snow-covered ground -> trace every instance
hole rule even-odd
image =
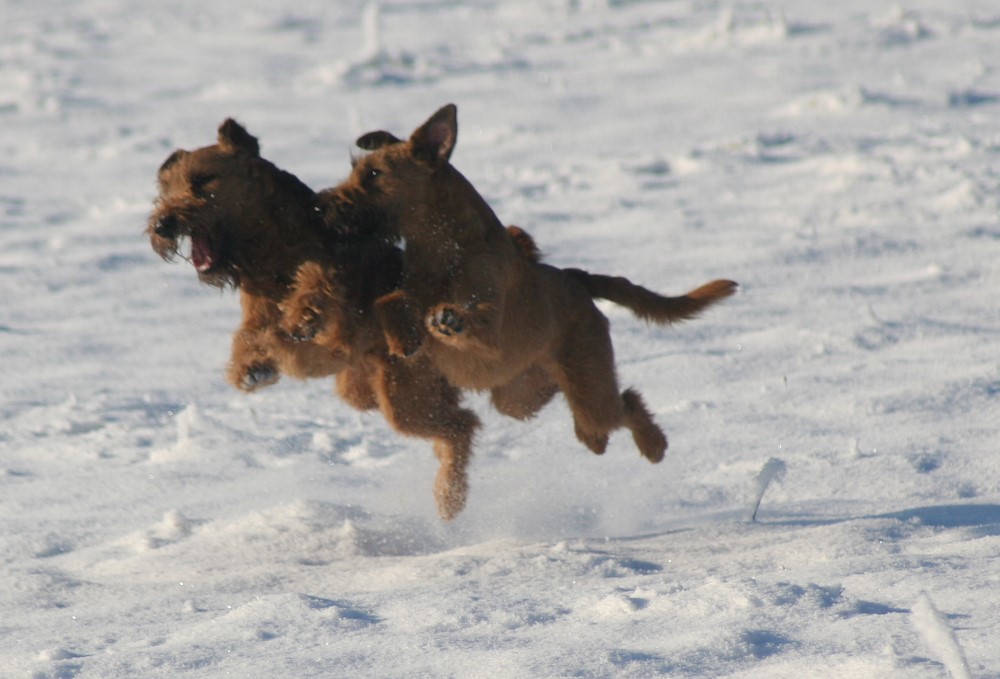
[[[719,2],[712,0],[337,0],[194,2],[190,0],[5,0],[0,12],[0,677],[214,677],[1000,677],[1000,7],[986,0]],[[505,220],[530,229],[553,263],[620,275],[675,294],[715,277],[740,281],[742,293],[690,325],[650,328],[608,304],[623,383],[639,386],[672,440],[665,463],[649,466],[621,432],[602,458],[578,445],[561,401],[525,425],[493,415],[482,395],[468,397],[485,421],[471,473],[470,507],[451,525],[438,521],[430,489],[437,465],[427,444],[392,433],[377,414],[359,415],[331,396],[330,381],[284,382],[251,397],[232,391],[221,377],[239,312],[235,295],[200,286],[190,265],[160,262],[143,235],[159,164],[175,148],[212,144],[218,122],[233,115],[261,139],[264,155],[319,189],[346,175],[354,137],[376,127],[405,134],[449,100],[459,105],[460,137],[454,160]]]

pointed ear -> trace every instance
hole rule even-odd
[[[227,151],[232,152],[241,150],[253,156],[259,156],[259,146],[257,138],[251,135],[240,125],[234,120],[230,118],[224,121],[220,126],[218,130],[218,142],[220,147]]]
[[[415,155],[435,166],[447,164],[457,140],[457,107],[453,104],[448,104],[439,110],[411,135],[410,142]]]
[[[356,145],[362,149],[368,151],[373,151],[388,145],[400,143],[402,141],[390,133],[382,130],[366,133],[357,139]]]

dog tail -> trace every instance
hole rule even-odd
[[[541,252],[531,235],[518,226],[512,225],[505,227],[508,233],[520,253],[528,259],[534,262],[540,262],[543,258]]]
[[[626,278],[594,274],[578,269],[563,269],[566,273],[580,282],[592,297],[607,300],[630,309],[636,316],[648,322],[660,324],[668,324],[695,318],[708,307],[734,294],[738,289],[738,284],[729,280],[715,280],[705,284],[681,296],[669,297],[658,294],[641,286],[634,284]]]

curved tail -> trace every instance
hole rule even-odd
[[[649,322],[660,324],[667,324],[691,319],[697,316],[708,307],[734,294],[738,289],[738,284],[729,280],[715,280],[705,284],[681,296],[667,297],[635,284],[625,278],[591,273],[578,269],[563,269],[563,271],[580,282],[592,297],[604,299],[628,308],[638,317]]]

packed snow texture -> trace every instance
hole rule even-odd
[[[6,0],[0,25],[0,500],[0,675],[6,677],[747,677],[1000,677],[1000,221],[1000,7],[990,2],[721,2],[697,0],[390,0],[191,2]],[[428,443],[395,435],[378,414],[355,413],[332,395],[330,380],[284,381],[250,397],[231,390],[221,377],[240,312],[235,294],[200,286],[190,264],[160,262],[143,235],[159,165],[172,150],[212,144],[218,123],[232,115],[260,138],[264,155],[318,189],[345,177],[356,136],[378,127],[405,135],[446,101],[459,105],[460,134],[453,160],[507,222],[528,228],[553,264],[619,275],[672,295],[722,276],[739,281],[742,293],[686,325],[652,328],[606,302],[623,384],[639,387],[672,441],[666,461],[652,467],[620,431],[600,458],[579,445],[561,400],[525,424],[502,418],[476,393],[467,400],[482,416],[467,510],[452,524],[439,522],[431,493],[436,464]]]

